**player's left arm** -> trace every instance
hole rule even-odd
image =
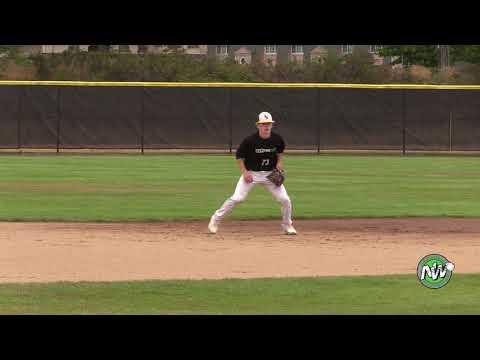
[[[283,159],[283,153],[277,153],[277,163],[276,167],[278,170],[282,170],[282,171],[284,170]]]
[[[285,143],[283,139],[284,138],[280,138],[280,143],[277,150],[277,163],[276,167],[277,169],[282,171],[284,170],[283,159],[284,152],[285,148]]]

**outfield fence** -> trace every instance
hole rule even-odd
[[[480,151],[480,86],[396,85],[330,84],[213,83],[86,82],[60,81],[0,81],[0,147],[4,149],[36,148],[41,149],[84,149],[137,149],[142,153],[147,149],[221,149],[232,151],[246,135],[254,132],[257,115],[263,111],[271,112],[275,121],[275,131],[283,135],[289,148],[320,152],[324,150],[396,150],[402,153],[409,151]]]

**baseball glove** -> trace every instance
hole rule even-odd
[[[277,186],[281,186],[283,183],[285,179],[285,172],[282,170],[274,169],[267,177],[267,179]]]

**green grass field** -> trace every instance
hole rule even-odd
[[[425,289],[413,275],[401,276],[201,281],[161,281],[96,283],[0,284],[0,314],[476,314],[480,313],[479,275],[454,275],[447,287],[437,290]],[[207,219],[233,191],[239,176],[234,157],[222,155],[165,155],[33,156],[0,156],[0,221],[154,221],[184,219]],[[480,157],[406,156],[345,156],[287,155],[285,162],[288,177],[286,185],[293,202],[295,218],[441,216],[480,217]],[[279,218],[279,206],[265,190],[256,187],[245,202],[235,209],[232,218],[241,219]]]
[[[0,220],[46,221],[150,221],[180,219],[207,219],[234,190],[239,173],[233,156],[218,155],[108,156],[4,156],[0,157]],[[285,163],[288,177],[286,185],[293,202],[295,218],[342,217],[457,216],[466,217],[480,217],[480,185],[480,158],[471,157],[407,156],[291,156],[286,157]],[[256,187],[245,203],[239,205],[232,214],[233,219],[274,218],[279,217],[279,206],[263,188]]]
[[[440,289],[434,290],[423,287],[414,275],[363,277],[339,277],[272,279],[188,281],[157,281],[102,283],[64,283],[11,285],[7,284],[0,285],[0,314],[266,314],[449,314],[479,314],[480,294],[477,290],[480,284],[480,275],[468,275],[454,274],[449,284]]]

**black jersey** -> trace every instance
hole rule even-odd
[[[244,139],[236,151],[236,159],[243,159],[247,170],[256,171],[271,171],[276,167],[278,159],[276,154],[283,153],[285,146],[283,138],[278,134],[271,132],[271,136],[267,139],[262,139],[257,131],[257,133],[251,135]]]

